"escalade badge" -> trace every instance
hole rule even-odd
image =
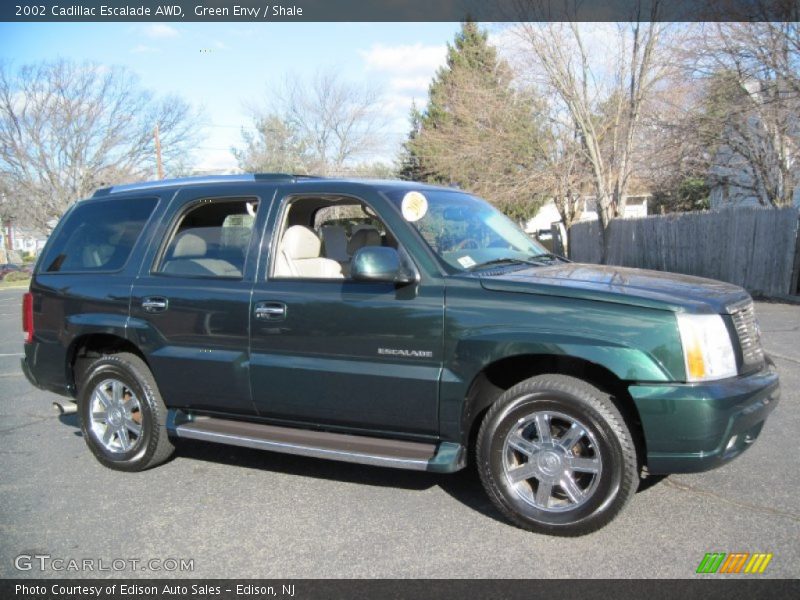
[[[386,348],[378,348],[377,353],[380,355],[386,355],[399,356],[409,358],[429,358],[433,357],[433,351],[417,350],[410,350]]]

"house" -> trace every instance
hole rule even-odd
[[[530,234],[536,234],[541,231],[545,230],[549,232],[552,224],[561,222],[561,218],[555,205],[554,201],[550,200],[541,207],[536,216],[528,221],[525,225],[525,231]],[[648,202],[650,194],[627,195],[623,218],[636,218],[648,216]],[[584,209],[579,221],[589,221],[598,220],[598,213],[594,196],[585,196],[583,199]]]
[[[716,154],[712,165],[709,171],[710,195],[709,201],[711,210],[715,210],[727,207],[735,207],[758,206],[762,205],[754,188],[756,187],[751,169],[746,163],[745,159],[731,151],[729,147],[722,145]],[[800,208],[800,185],[797,185],[793,192],[793,205]],[[800,182],[800,176],[796,179]]]
[[[796,162],[798,140],[800,140],[800,124],[791,106],[784,106],[778,101],[772,109],[778,113],[788,111],[783,120],[778,119],[782,127],[778,133],[764,121],[759,109],[746,109],[747,106],[768,106],[772,99],[763,97],[762,82],[753,80],[743,86],[753,102],[745,104],[745,109],[733,112],[725,129],[725,141],[719,145],[713,157],[708,176],[710,191],[710,206],[712,210],[725,207],[758,206],[766,202],[770,194],[764,184],[763,177],[772,177],[777,183],[780,172],[778,164],[790,165],[785,170],[791,173],[795,182],[800,182],[800,170]],[[794,205],[800,208],[800,183],[789,191]],[[753,165],[760,161],[766,163],[760,169]],[[793,97],[793,90],[787,90],[788,97]],[[748,154],[754,155],[753,164],[748,158]],[[779,118],[772,114],[771,119]]]
[[[43,248],[47,240],[47,236],[35,229],[16,225],[10,221],[6,221],[0,229],[0,252],[5,258],[2,262],[19,262],[23,254],[38,255]]]
[[[16,226],[14,228],[13,249],[22,253],[28,253],[36,256],[44,247],[47,241],[47,236],[39,231],[31,228]]]

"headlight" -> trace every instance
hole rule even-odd
[[[683,350],[687,377],[687,381],[698,381],[715,380],[735,376],[737,372],[736,360],[729,332],[721,316],[716,314],[691,314],[677,313],[677,319]]]

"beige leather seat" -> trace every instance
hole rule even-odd
[[[163,272],[173,274],[191,276],[242,277],[242,272],[231,263],[225,260],[213,257],[207,257],[208,251],[208,244],[204,238],[194,233],[187,232],[182,234],[175,244],[171,258],[164,265]]]
[[[313,231],[303,226],[296,225],[288,228],[285,232],[281,241],[276,259],[275,276],[285,278],[310,278],[333,279],[343,278],[341,267],[338,262],[327,258],[320,257],[321,241]]]
[[[381,236],[378,230],[372,227],[363,227],[353,233],[348,243],[347,250],[350,257],[352,257],[358,249],[367,246],[381,246],[382,244]]]

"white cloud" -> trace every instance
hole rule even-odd
[[[111,72],[112,68],[106,64],[101,63],[99,64],[95,64],[90,67],[91,71],[95,73],[96,75],[101,76],[105,75]]]
[[[384,97],[380,104],[383,114],[386,115],[388,124],[387,130],[394,133],[407,131],[410,127],[409,122],[409,115],[413,103],[419,108],[424,105],[426,98],[421,98],[414,96],[400,93],[398,94],[390,94]]]
[[[592,93],[599,95],[607,93],[609,85],[613,85],[619,65],[616,61],[621,48],[625,48],[630,42],[629,37],[625,35],[625,29],[616,23],[595,23],[585,22],[577,25],[582,45],[587,56],[591,75],[591,83],[595,88]],[[497,45],[501,55],[507,59],[520,78],[528,82],[538,83],[544,80],[541,64],[532,52],[528,44],[524,39],[526,35],[513,25],[490,34],[490,42]],[[537,25],[543,28],[554,28],[559,36],[563,53],[578,57],[579,50],[569,25],[564,23],[544,24]],[[630,52],[629,47],[623,54]]]
[[[421,43],[410,45],[387,46],[382,44],[375,44],[367,51],[359,52],[366,63],[368,69],[396,74],[423,74],[432,75],[439,66],[444,63],[446,52],[446,45],[425,45]]]
[[[211,148],[199,151],[194,164],[194,170],[198,171],[207,172],[228,173],[236,170],[238,166],[236,159],[229,150],[214,148]]]
[[[389,82],[391,88],[395,91],[404,91],[417,92],[427,90],[431,80],[431,77],[420,76],[422,77],[392,77]]]
[[[154,23],[144,27],[142,30],[145,36],[156,39],[171,38],[179,36],[179,32],[176,28],[164,23]]]
[[[497,49],[499,56],[507,60],[513,59],[516,54],[525,49],[525,46],[521,39],[520,32],[512,26],[501,26],[490,29],[488,35],[488,43]]]
[[[131,49],[131,53],[141,54],[152,53],[157,53],[161,51],[157,48],[143,44],[139,44]]]
[[[368,50],[360,52],[368,70],[382,75],[385,79],[386,89],[390,92],[386,101],[386,109],[394,128],[407,126],[408,115],[413,99],[419,107],[424,106],[427,99],[428,87],[438,68],[444,64],[447,50],[446,45],[427,45],[420,43],[391,46],[376,43]]]
[[[367,50],[359,51],[367,71],[371,72],[371,79],[382,84],[386,92],[382,100],[381,109],[387,120],[386,137],[387,153],[381,154],[381,158],[389,161],[393,159],[409,128],[409,113],[413,102],[419,108],[424,108],[427,101],[428,88],[438,68],[445,63],[447,48],[445,44],[437,45],[426,45],[422,43],[392,45],[374,44]]]

